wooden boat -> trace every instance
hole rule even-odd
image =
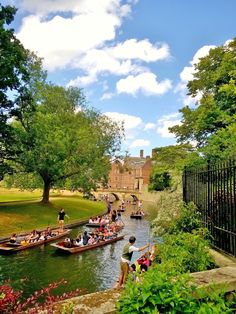
[[[124,237],[124,235],[120,236],[117,236],[114,238],[107,240],[101,241],[97,243],[89,245],[81,246],[82,247],[74,246],[69,248],[64,246],[64,242],[60,242],[51,244],[51,246],[52,246],[60,250],[70,253],[80,253],[88,250],[95,249],[102,246],[116,242],[123,239]]]
[[[3,241],[5,242],[0,243],[0,253],[4,253],[9,252],[9,253],[13,252],[17,252],[23,250],[24,250],[38,246],[54,241],[67,235],[71,232],[71,229],[67,229],[63,232],[61,232],[58,231],[60,230],[53,230],[51,231],[60,233],[57,234],[47,239],[25,244],[24,245],[16,243],[12,243],[8,241]],[[28,235],[24,235],[25,237]]]
[[[102,225],[99,223],[88,223],[87,222],[86,227],[97,228],[98,228]],[[107,224],[102,224],[104,226]]]
[[[130,218],[135,219],[142,219],[143,215],[139,214],[132,214],[131,213]]]
[[[117,209],[117,212],[125,212],[126,209],[124,208],[119,208],[121,209]]]

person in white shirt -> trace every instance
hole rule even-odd
[[[130,262],[131,262],[133,252],[139,252],[145,250],[147,247],[148,249],[149,244],[147,244],[142,247],[138,248],[134,246],[136,239],[133,235],[129,238],[129,242],[124,246],[122,255],[120,263],[120,274],[118,286],[119,287],[123,286],[123,285],[126,281],[128,275]]]

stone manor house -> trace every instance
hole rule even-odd
[[[152,160],[150,156],[144,157],[144,151],[140,150],[140,157],[126,157],[124,160],[120,161],[117,160],[112,163],[111,169],[109,175],[109,179],[108,184],[109,188],[117,190],[121,189],[134,190],[141,191],[143,186],[148,184],[151,172],[152,164]],[[152,151],[152,158],[155,153],[154,148]]]

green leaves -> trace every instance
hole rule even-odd
[[[208,55],[200,59],[199,63],[195,65],[194,79],[188,83],[189,95],[193,96],[200,95],[200,99],[195,108],[183,107],[180,111],[183,117],[180,125],[175,126],[169,129],[177,136],[179,142],[185,142],[191,140],[197,141],[198,147],[204,148],[202,153],[206,153],[208,159],[215,159],[224,158],[226,150],[228,158],[232,156],[236,153],[235,146],[233,151],[230,146],[234,144],[234,138],[231,138],[220,145],[221,135],[226,129],[233,127],[236,123],[236,52],[236,38],[227,44],[210,50]],[[217,152],[215,144],[217,140],[219,143]]]
[[[97,183],[106,180],[109,168],[109,162],[108,155],[112,156],[119,148],[121,136],[121,130],[118,125],[114,123],[108,118],[103,116],[95,110],[85,106],[85,99],[80,89],[72,88],[67,89],[42,82],[36,91],[37,105],[29,120],[25,114],[20,120],[12,122],[15,138],[14,148],[18,151],[16,162],[21,165],[21,170],[27,172],[33,172],[38,174],[44,183],[44,202],[48,202],[49,193],[50,187],[65,187],[75,189],[79,188],[85,191],[89,191],[96,188]],[[24,126],[27,122],[27,128]]]

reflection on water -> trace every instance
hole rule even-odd
[[[94,250],[88,251],[78,254],[73,254],[69,255],[58,251],[50,245],[42,246],[29,250],[21,251],[12,255],[0,255],[0,282],[9,278],[16,288],[23,287],[26,295],[28,295],[35,291],[47,286],[52,282],[58,281],[63,278],[67,281],[67,284],[57,288],[55,293],[61,293],[65,291],[70,291],[79,288],[84,289],[83,293],[92,292],[101,290],[113,287],[119,275],[119,262],[123,247],[130,235],[134,235],[137,239],[136,246],[142,246],[147,243],[149,236],[149,222],[145,219],[141,220],[129,219],[130,212],[134,209],[132,205],[122,216],[125,226],[123,230],[125,236],[124,240]],[[75,237],[79,231],[90,230],[84,226],[76,228],[72,231],[71,236]],[[141,253],[134,253],[133,258],[135,259],[139,257]],[[113,208],[117,208],[118,204],[113,203]]]

